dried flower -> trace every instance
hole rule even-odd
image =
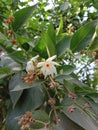
[[[8,24],[12,24],[15,20],[14,16],[9,16],[9,18],[8,19],[4,19],[4,23],[10,25]]]
[[[6,32],[8,36],[10,36],[14,33],[13,30],[7,30],[7,32]]]
[[[29,130],[30,126],[36,122],[34,118],[33,120],[32,113],[30,112],[26,112],[26,114],[18,121],[18,125],[22,126],[21,127],[21,130]]]
[[[23,76],[22,79],[23,80],[28,84],[31,85],[34,81],[38,80],[37,72],[33,70],[29,71],[27,75]]]
[[[48,102],[52,108],[56,103],[56,102],[55,98],[50,98],[48,101]]]
[[[68,92],[68,97],[73,98],[71,99],[76,99],[76,94],[75,94],[71,92],[69,94]]]
[[[85,103],[84,106],[84,108],[92,108],[90,104],[89,103]]]
[[[98,60],[95,60],[94,63],[97,67],[98,65]]]
[[[70,106],[69,106],[67,110],[68,110],[69,113],[71,113],[75,111],[76,107],[72,105]]]
[[[11,23],[15,21],[15,20],[14,16],[10,16],[9,19]]]
[[[56,88],[58,88],[59,84],[57,82],[53,81],[52,80],[49,84],[49,86],[51,89]]]
[[[17,40],[15,39],[11,39],[11,43],[14,44],[18,43],[17,42]]]
[[[92,56],[96,56],[97,53],[96,52],[92,52],[91,54]]]

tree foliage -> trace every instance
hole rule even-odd
[[[98,37],[98,4],[97,0],[82,0],[79,2],[78,0],[62,1],[57,0],[51,1],[52,8],[49,8],[49,1],[39,0],[38,3],[31,5],[30,0],[23,2],[19,0],[1,0],[0,3],[0,47],[0,130],[23,130],[27,129],[33,130],[40,129],[69,130],[97,130],[98,128],[98,61],[98,49],[97,45]]]

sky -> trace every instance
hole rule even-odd
[[[37,3],[38,3],[39,0],[33,0],[30,2],[27,1],[29,0],[19,0],[22,2],[29,2],[27,3],[31,6]],[[48,0],[49,5],[46,7],[46,10],[51,9],[54,5],[53,4],[54,0]],[[45,0],[44,0],[42,1],[47,1]]]

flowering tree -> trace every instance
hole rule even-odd
[[[14,0],[10,2],[2,0],[0,3],[2,14],[1,12],[0,29],[1,29],[0,36],[0,130],[34,130],[38,129],[49,130],[98,130],[98,93],[97,89],[98,81],[98,60],[97,62],[98,54],[98,47],[97,43],[98,39],[98,15],[97,17],[98,7],[97,0],[91,1],[90,0],[86,2],[82,0],[79,3],[77,0],[64,1],[55,0],[51,9],[47,10],[48,1],[43,1],[41,0],[36,4],[32,6],[28,5],[28,2],[21,2],[18,0]],[[93,11],[92,13],[88,10],[92,9],[89,7],[93,7]],[[85,14],[87,15],[85,20]]]

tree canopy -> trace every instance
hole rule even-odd
[[[98,44],[98,4],[97,0],[52,0],[24,0],[1,0],[0,3],[0,130],[35,130],[39,129],[52,130],[98,130]]]

